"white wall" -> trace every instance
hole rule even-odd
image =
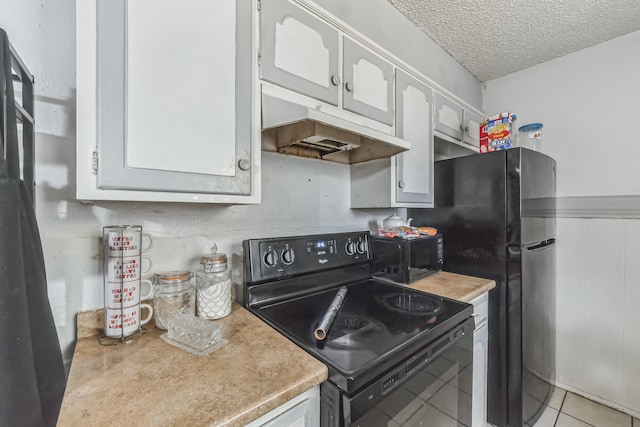
[[[636,32],[486,83],[483,100],[484,111],[488,114],[507,111],[517,114],[517,126],[533,122],[543,122],[543,151],[556,159],[558,164],[558,196],[639,195],[638,162],[640,155],[640,134],[638,108],[640,100],[640,32]]]
[[[157,238],[151,253],[154,272],[179,268],[198,269],[197,259],[202,251],[215,242],[220,250],[229,254],[239,249],[243,238],[367,229],[377,217],[390,215],[392,210],[353,210],[349,208],[349,167],[344,165],[264,153],[262,169],[262,204],[253,206],[227,206],[183,204],[117,203],[82,204],[75,200],[75,106],[75,0],[38,1],[34,0],[0,0],[0,26],[6,30],[12,43],[35,76],[36,108],[36,180],[37,214],[46,262],[50,299],[59,336],[68,363],[72,354],[75,338],[75,314],[79,311],[103,306],[100,238],[103,226],[114,224],[140,224]],[[383,0],[359,4],[373,20],[359,30],[364,33],[376,32],[375,41],[381,42],[395,34],[409,34],[405,40],[414,54],[404,54],[404,59],[424,71],[439,70],[434,79],[444,79],[443,84],[462,96],[468,93],[470,103],[480,104],[480,83],[445,56],[433,59],[427,57],[434,48],[431,41],[421,33],[405,28],[408,23]],[[354,3],[348,6],[333,5],[337,12],[346,11],[346,20],[362,21]],[[457,88],[446,72],[450,67],[465,85]],[[386,41],[386,47],[399,45]],[[380,35],[377,31],[384,26],[385,32]],[[430,63],[431,69],[420,65]]]
[[[534,122],[543,122],[543,151],[557,160],[559,211],[557,238],[558,243],[557,298],[557,381],[559,385],[637,416],[640,412],[640,339],[638,309],[640,302],[640,272],[638,268],[640,217],[640,171],[636,163],[640,155],[640,133],[638,129],[638,103],[640,97],[640,31],[486,83],[484,98],[484,112],[512,111],[518,115],[518,125]]]
[[[38,217],[43,242],[49,287],[49,293],[59,334],[64,348],[71,351],[75,331],[74,316],[77,311],[103,306],[100,241],[102,226],[112,224],[139,224],[155,237],[155,243],[149,254],[153,263],[152,272],[182,269],[197,270],[199,256],[216,242],[220,251],[226,252],[229,256],[240,249],[242,240],[248,238],[369,229],[376,217],[390,215],[388,210],[349,210],[349,169],[344,165],[299,158],[292,158],[270,153],[263,153],[263,204],[247,206],[230,206],[112,202],[86,206],[69,199],[51,199],[51,191],[38,192],[40,204]]]

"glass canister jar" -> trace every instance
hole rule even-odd
[[[154,309],[156,328],[168,330],[168,320],[173,316],[180,314],[188,314],[195,315],[195,287],[192,280],[192,273],[185,270],[178,270],[159,273],[155,274]]]
[[[201,268],[196,274],[197,298],[197,313],[200,318],[207,319],[217,319],[222,318],[230,314],[232,309],[231,276],[230,271],[227,267],[227,257],[225,253],[219,253],[215,252],[202,255],[200,260]]]

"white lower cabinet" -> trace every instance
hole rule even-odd
[[[319,427],[320,423],[319,410],[319,385],[294,398],[277,408],[248,424],[246,427]]]
[[[488,293],[484,293],[470,302],[474,307],[474,316],[476,324],[474,332],[473,343],[473,377],[472,400],[472,427],[483,427],[487,425],[487,373],[488,351]]]

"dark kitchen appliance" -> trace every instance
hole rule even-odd
[[[397,236],[392,238],[384,236],[372,236],[374,258],[373,273],[375,277],[402,283],[411,283],[441,270],[443,266],[443,236],[438,233],[432,236],[415,237],[409,239]]]
[[[399,285],[371,279],[372,250],[370,232],[345,233],[248,240],[243,242],[244,256],[244,282],[238,294],[239,301],[253,313],[328,366],[329,378],[321,386],[321,426],[357,426],[418,425],[421,420],[430,425],[468,425],[471,418],[472,352],[474,324],[471,305],[418,291]],[[323,340],[316,339],[314,332],[332,304],[339,308]]]
[[[489,314],[488,421],[500,427],[534,425],[555,388],[548,382],[555,378],[555,206],[556,170],[555,161],[544,154],[526,149],[518,148],[439,161],[435,163],[435,207],[431,209],[409,209],[415,225],[434,226],[447,237],[444,253],[444,270],[452,272],[494,279],[498,286],[490,292]]]

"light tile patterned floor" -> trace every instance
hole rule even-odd
[[[546,409],[536,423],[534,427],[640,427],[640,420],[596,402],[589,400],[578,395],[558,388],[557,387]]]

